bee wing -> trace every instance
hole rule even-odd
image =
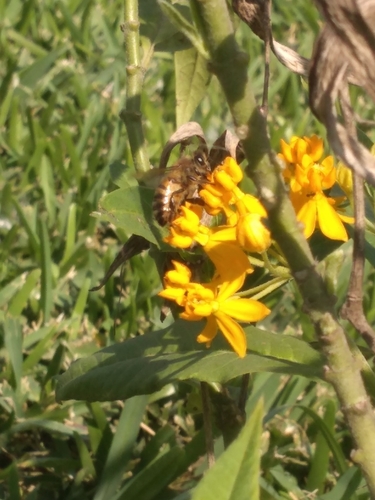
[[[179,166],[172,166],[166,169],[164,168],[154,168],[143,174],[138,179],[139,185],[152,189],[156,189],[160,184],[163,178],[167,175],[173,170],[176,170],[180,168]]]

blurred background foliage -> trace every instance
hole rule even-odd
[[[55,376],[65,371],[74,359],[93,353],[101,347],[160,328],[158,291],[161,283],[152,259],[146,253],[126,263],[123,277],[112,277],[101,292],[89,293],[90,288],[98,283],[129,234],[92,216],[102,196],[116,188],[109,174],[120,165],[133,165],[125,128],[118,115],[125,103],[126,69],[122,32],[123,2],[118,0],[4,0],[0,2],[0,254],[0,499],[148,499],[191,498],[183,493],[196,485],[205,469],[204,446],[198,387],[193,383],[170,384],[150,396],[137,396],[124,405],[121,401],[101,404],[72,401],[57,405],[54,394]],[[332,390],[325,384],[297,376],[263,373],[253,375],[246,410],[250,416],[261,396],[265,407],[260,483],[262,500],[285,498],[368,499],[361,474],[349,459],[352,445]],[[143,121],[151,163],[156,165],[163,146],[175,129],[175,77],[172,50],[180,41],[164,39],[156,47],[145,76],[142,98]],[[312,117],[307,101],[306,83],[271,58],[271,74],[269,124],[273,147],[278,150],[279,139],[294,135],[325,134],[321,125]],[[320,21],[312,2],[274,0],[272,19],[275,38],[309,57]],[[301,310],[301,301],[292,283],[265,299],[274,312],[266,323],[267,328],[313,340],[312,330]],[[212,78],[207,93],[192,118],[200,123],[210,143],[225,129],[233,125],[217,81]],[[263,83],[263,45],[248,29],[238,23],[237,39],[250,58],[249,73],[257,99],[261,99]],[[342,246],[344,258],[336,289],[339,305],[344,299],[350,262],[350,243]],[[155,29],[150,20],[159,7],[153,0],[140,1],[140,11],[144,18],[140,33]],[[366,310],[374,311],[373,271],[368,267]],[[352,91],[363,119],[371,117],[371,111],[358,89]],[[218,436],[215,451],[219,457],[224,445]],[[239,392],[235,384],[229,390]]]

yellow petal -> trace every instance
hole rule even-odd
[[[236,243],[236,231],[235,227],[229,226],[217,226],[219,227],[213,228],[212,232],[210,236],[210,243],[209,247],[213,246],[217,243],[226,243],[226,242],[234,244]]]
[[[233,349],[238,355],[239,357],[243,357],[246,355],[247,343],[245,333],[241,326],[234,320],[229,316],[219,311],[215,313],[216,322],[219,328]]]
[[[307,152],[308,150],[308,146],[309,146],[306,140],[302,138],[298,138],[295,143],[293,147],[295,152],[296,158],[296,163],[301,163],[304,156]]]
[[[316,226],[317,210],[316,203],[314,197],[306,202],[299,211],[297,215],[297,219],[304,224],[304,234],[306,238],[310,237],[314,231]]]
[[[308,173],[308,177],[310,185],[311,192],[314,193],[322,191],[322,177],[321,172],[317,169],[313,168],[311,169],[310,169]]]
[[[198,321],[202,319],[202,316],[196,315],[193,312],[184,310],[184,312],[180,313],[179,317],[185,320],[190,321]]]
[[[200,343],[206,343],[207,347],[209,347],[212,341],[217,334],[218,328],[216,321],[214,316],[211,316],[207,318],[207,322],[205,327],[202,332],[198,335],[197,340]]]
[[[268,214],[267,213],[264,207],[261,203],[258,198],[249,194],[246,194],[241,200],[244,204],[247,211],[247,212],[252,213],[258,214],[265,218],[266,218]]]
[[[291,146],[282,139],[280,141],[280,145],[282,152],[282,156],[285,161],[289,163],[294,163],[295,161],[295,157],[291,148]]]
[[[220,310],[235,319],[235,320],[247,322],[256,322],[261,320],[268,315],[271,311],[265,305],[258,301],[251,299],[235,298],[231,298],[220,304]]]
[[[351,216],[347,216],[338,212],[337,213],[337,214],[343,222],[350,224],[354,224],[355,220],[355,218]]]
[[[221,207],[222,201],[222,197],[220,196],[216,196],[206,189],[203,189],[199,192],[199,196],[202,198],[206,205],[207,205],[212,209],[216,209]]]
[[[224,275],[224,281],[220,275],[218,282],[219,290],[217,297],[217,299],[220,303],[224,303],[228,298],[232,296],[242,287],[246,276],[246,272],[237,276],[229,276],[228,280],[228,275]]]
[[[318,162],[321,157],[323,153],[323,140],[317,136],[315,135],[314,135],[310,137],[304,137],[304,138],[309,144],[309,153],[312,158],[314,162]]]
[[[162,297],[168,300],[169,300],[176,302],[179,306],[180,304],[181,306],[184,301],[185,290],[181,288],[167,288],[158,293],[158,296]]]
[[[348,235],[344,225],[339,216],[332,206],[330,204],[325,196],[322,195],[318,197],[317,203],[317,207],[318,221],[320,229],[324,235],[331,239],[335,240],[346,241],[348,240]]]
[[[185,265],[177,261],[171,261],[175,269],[166,272],[164,278],[167,286],[177,286],[175,285],[183,286],[189,283],[191,278],[191,272],[189,268]]]
[[[209,258],[215,265],[216,269],[221,281],[231,281],[254,271],[249,261],[247,256],[241,248],[236,244],[228,242],[216,242],[211,240],[205,245],[204,249]]]
[[[228,191],[232,191],[237,185],[233,180],[229,174],[223,170],[222,170],[218,168],[214,173],[215,181],[221,185],[224,189]]]
[[[240,166],[237,163],[234,158],[230,157],[226,157],[221,168],[225,170],[227,173],[232,179],[235,184],[238,184],[243,178],[243,173]]]
[[[184,236],[186,235],[181,234],[172,227],[171,226],[169,236],[163,239],[163,241],[172,246],[179,248],[189,248],[192,244],[194,240],[189,236]]]
[[[194,313],[198,316],[205,317],[209,317],[212,313],[212,305],[209,303],[201,303],[203,304],[199,304],[195,305],[194,309]]]
[[[186,265],[176,260],[172,260],[171,262],[177,272],[179,272],[179,274],[187,276],[190,280],[191,275],[191,271],[189,267]]]

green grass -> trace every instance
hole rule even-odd
[[[100,292],[90,293],[89,289],[101,280],[129,232],[91,216],[103,195],[116,189],[110,173],[120,164],[133,165],[126,132],[118,114],[125,104],[126,66],[121,26],[123,2],[9,0],[0,4],[0,238],[0,498],[15,500],[58,499],[172,499],[197,485],[205,468],[204,440],[198,390],[196,382],[172,382],[151,395],[107,403],[68,401],[61,404],[55,402],[55,377],[66,371],[75,359],[89,356],[102,347],[160,329],[160,280],[154,261],[145,253],[125,264],[123,281],[117,272]],[[245,434],[261,442],[261,500],[288,498],[369,499],[362,477],[350,458],[352,444],[333,393],[326,384],[297,375],[254,373],[246,409],[252,417]],[[174,74],[172,53],[156,51],[144,81],[142,108],[148,150],[153,164],[157,164],[161,149],[175,128]],[[297,76],[291,75],[273,59],[270,95],[270,125],[272,144],[277,149],[280,137],[325,133],[308,110],[306,86]],[[313,6],[301,2],[276,2],[273,15],[276,36],[309,55],[319,22]],[[313,340],[311,329],[300,309],[300,299],[292,283],[267,299],[274,312],[265,326],[271,330],[304,335],[305,340]],[[229,112],[215,79],[194,116],[212,141],[231,123]],[[262,44],[242,26],[237,37],[251,58],[249,72],[258,99],[262,90]],[[338,286],[338,301],[343,301],[347,280],[346,263],[350,260],[347,253]],[[368,269],[366,308],[373,310],[373,271]],[[259,424],[259,399],[265,408],[263,434],[255,435]],[[229,395],[238,397],[238,383],[228,384]],[[361,99],[359,105],[366,116],[371,112]],[[216,437],[217,454],[222,450],[221,437]],[[206,476],[206,487],[210,489],[210,476]]]

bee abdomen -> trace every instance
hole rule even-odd
[[[153,208],[153,213],[156,220],[160,226],[164,226],[170,222],[172,217],[172,213],[169,205],[165,205],[164,200],[165,196],[161,193],[156,193],[154,197],[152,208]]]
[[[162,184],[158,188],[155,193],[153,203],[153,210],[154,216],[157,221],[159,225],[164,226],[170,224],[176,214],[176,208],[173,203],[173,195],[178,189],[171,189],[171,185],[177,188],[177,184],[174,186],[173,182],[166,186]]]

